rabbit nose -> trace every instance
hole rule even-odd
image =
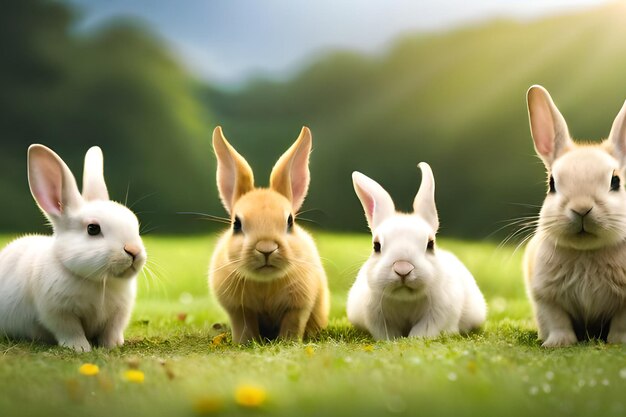
[[[394,272],[402,278],[404,278],[410,274],[414,269],[414,265],[406,261],[397,261],[393,264],[393,268]]]
[[[139,246],[131,244],[126,244],[124,247],[124,251],[133,258],[133,260],[141,253],[141,249]]]
[[[262,240],[257,242],[255,249],[266,257],[266,259],[274,252],[278,249],[278,245],[276,242],[267,240]]]
[[[586,207],[581,208],[579,207],[575,207],[577,208],[572,208],[570,209],[574,214],[579,216],[580,218],[584,218],[585,216],[591,212],[593,207],[588,208]]]

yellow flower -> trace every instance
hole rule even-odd
[[[222,399],[216,396],[207,396],[196,399],[193,405],[193,408],[196,413],[201,415],[215,413],[221,410],[223,405]]]
[[[86,376],[94,376],[98,374],[99,372],[99,368],[97,365],[90,363],[85,363],[79,367],[79,373]]]
[[[363,351],[368,352],[373,352],[374,350],[374,346],[372,345],[366,345],[363,347]]]
[[[123,375],[124,379],[129,382],[138,383],[140,384],[144,382],[144,373],[141,371],[134,369],[130,369],[126,371],[125,371]]]
[[[311,346],[306,346],[305,348],[305,352],[307,356],[311,357],[314,356],[315,352],[314,348]]]
[[[212,338],[212,345],[217,346],[222,344],[226,338],[227,337],[227,333],[222,333]]]
[[[239,405],[252,408],[262,406],[266,400],[267,395],[264,389],[256,386],[248,385],[241,385],[236,389],[235,396],[235,400]]]

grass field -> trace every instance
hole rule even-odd
[[[483,331],[464,337],[445,337],[430,341],[405,339],[391,342],[375,342],[349,325],[344,314],[346,294],[360,264],[369,254],[370,236],[321,234],[317,238],[325,262],[333,295],[332,320],[329,329],[316,339],[298,343],[274,343],[241,347],[232,345],[224,334],[225,315],[208,295],[205,272],[214,241],[212,237],[146,237],[154,278],[141,276],[139,297],[124,347],[110,351],[100,350],[80,355],[62,348],[0,340],[0,416],[136,416],[255,415],[289,416],[366,415],[488,416],[623,415],[626,411],[626,348],[591,341],[572,348],[549,351],[539,347],[521,277],[521,253],[490,244],[444,241],[440,245],[456,252],[473,271],[490,305],[489,319]],[[99,374],[92,376],[81,375],[78,368],[87,362],[99,365]],[[141,370],[143,383],[127,370]]]

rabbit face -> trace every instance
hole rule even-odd
[[[553,163],[551,173],[550,188],[541,211],[540,220],[540,228],[562,246],[582,250],[590,250],[615,244],[623,240],[626,235],[626,193],[622,185],[622,174],[617,160],[599,147],[579,147],[566,153]]]
[[[539,228],[543,236],[551,239],[555,245],[578,250],[593,250],[619,243],[626,239],[626,195],[623,188],[624,164],[626,160],[626,104],[622,107],[613,124],[608,139],[598,144],[577,144],[571,138],[566,122],[547,91],[542,86],[531,86],[527,95],[531,132],[536,152],[545,164],[549,179],[549,190],[540,213]]]
[[[248,278],[260,281],[266,281],[280,278],[288,274],[293,263],[294,253],[292,246],[294,238],[294,217],[292,213],[292,205],[284,196],[272,190],[264,189],[256,189],[242,196],[233,207],[233,214],[231,228],[231,244],[229,248],[231,259],[238,259]]]
[[[400,298],[413,299],[423,296],[424,291],[434,280],[436,262],[434,240],[439,223],[434,197],[434,179],[430,165],[421,162],[419,166],[422,172],[422,180],[418,193],[413,201],[413,214],[403,214],[395,211],[395,206],[390,196],[382,186],[370,178],[358,172],[353,172],[353,182],[356,194],[361,202],[372,233],[374,250],[367,262],[368,275],[368,284],[372,290],[383,294]]]
[[[413,215],[397,215],[383,221],[373,234],[373,242],[374,250],[370,259],[370,268],[371,274],[368,275],[368,282],[371,289],[388,297],[403,299],[414,299],[422,297],[425,289],[433,282],[436,269],[434,263],[436,259],[434,255],[434,233],[428,224],[418,217]]]
[[[57,226],[55,233],[57,237],[54,248],[56,254],[66,268],[80,278],[96,281],[102,281],[108,277],[112,277],[125,279],[134,277],[141,269],[146,261],[147,255],[139,234],[139,224],[135,215],[125,207],[117,203],[109,201],[94,201],[83,205],[74,212],[69,212],[66,218]]]
[[[243,157],[231,146],[223,135],[222,131],[219,127],[214,130],[213,143],[218,162],[217,183],[221,199],[231,218],[231,229],[228,233],[227,258],[238,271],[235,277],[243,277],[257,281],[270,281],[284,277],[292,273],[300,275],[313,265],[304,260],[311,258],[310,247],[304,232],[294,224],[295,214],[303,203],[309,184],[308,160],[311,148],[311,135],[308,128],[304,128],[296,141],[278,160],[271,172],[269,188],[255,188],[253,171]]]
[[[54,233],[54,252],[58,260],[78,278],[95,281],[104,281],[107,277],[128,278],[135,277],[146,262],[146,253],[139,232],[139,224],[135,215],[127,208],[110,200],[103,174],[103,154],[97,146],[92,148],[86,153],[83,180],[83,193],[79,192],[75,178],[67,166],[57,154],[42,145],[32,145],[28,152],[29,184],[34,198],[43,212],[53,225]]]

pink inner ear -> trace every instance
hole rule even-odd
[[[375,208],[375,200],[368,195],[367,207],[368,215],[369,217],[373,219],[373,216]]]
[[[290,168],[289,178],[291,189],[291,197],[294,210],[298,210],[302,205],[307,193],[309,184],[310,176],[308,168],[308,161],[310,150],[310,144],[305,143],[300,145],[293,156]]]
[[[50,189],[46,189],[45,186],[38,186],[32,191],[35,195],[37,201],[41,207],[46,213],[54,215],[59,215],[62,213],[62,209],[61,205],[60,198],[57,197],[61,195],[60,187],[53,185],[49,185]]]
[[[294,202],[294,205],[300,204],[304,200],[305,194],[307,191],[307,182],[302,173],[296,172],[292,177],[291,187],[292,189],[292,198]]]
[[[529,97],[529,103],[531,127],[532,135],[535,146],[539,154],[545,157],[552,157],[554,152],[555,130],[554,121],[550,105],[537,89]]]
[[[222,199],[227,208],[229,212],[232,206],[236,179],[236,173],[233,165],[231,161],[225,161],[227,160],[218,162],[218,188]]]
[[[369,222],[373,224],[373,220],[374,212],[376,205],[375,201],[372,195],[361,187],[359,187],[361,191],[362,203],[363,204],[366,216]]]
[[[213,144],[217,161],[217,184],[219,193],[226,210],[230,213],[232,207],[233,201],[237,178],[237,175],[234,160],[222,138],[216,137],[214,136]]]
[[[46,213],[53,215],[59,215],[63,212],[61,203],[62,197],[62,175],[57,165],[53,162],[40,159],[37,164],[34,162],[32,172],[33,176],[32,181],[32,191],[37,202]]]
[[[553,145],[555,133],[554,132],[554,125],[551,117],[547,113],[550,109],[546,109],[537,116],[533,125],[533,136],[535,140],[535,144],[539,153],[546,156],[551,156],[553,152]]]

